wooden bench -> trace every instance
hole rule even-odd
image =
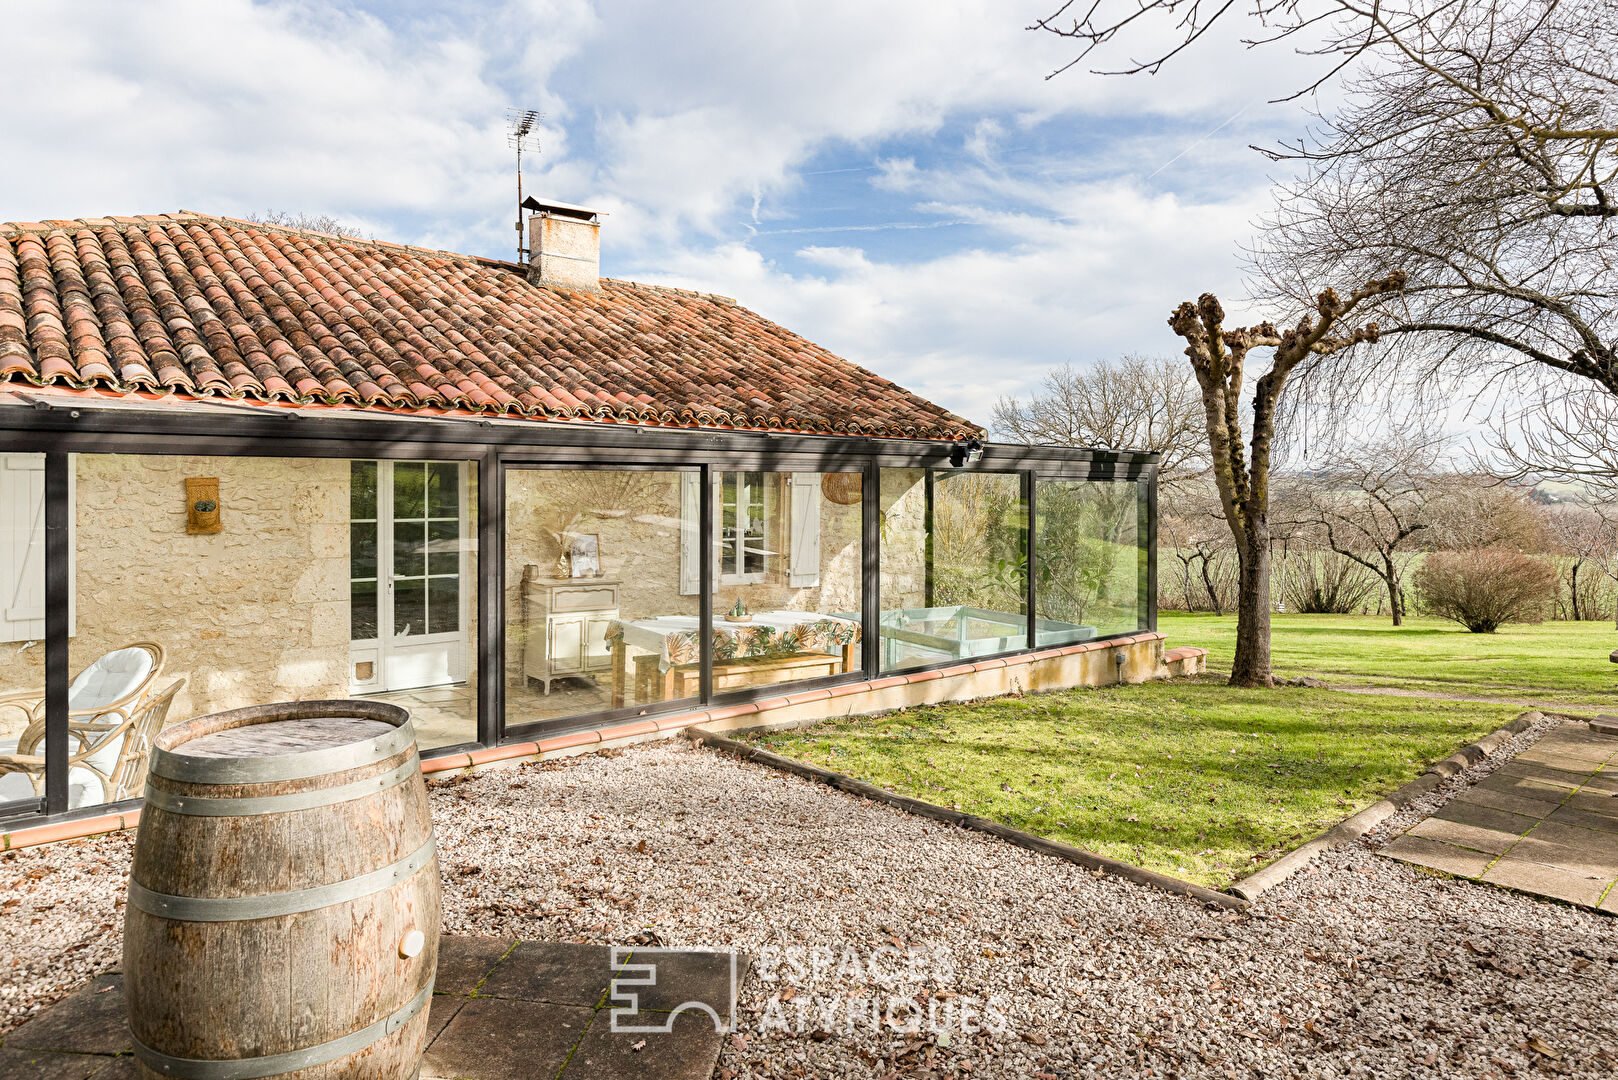
[[[842,649],[842,655],[814,652],[795,653],[771,657],[757,657],[715,662],[713,669],[713,689],[715,693],[754,686],[794,682],[853,670],[858,664],[856,643]],[[674,665],[663,671],[659,671],[659,657],[654,654],[644,654],[633,657],[635,667],[634,688],[636,704],[644,704],[698,696],[700,692],[700,663]]]

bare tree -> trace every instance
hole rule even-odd
[[[1315,297],[1313,314],[1302,315],[1295,327],[1281,332],[1271,322],[1247,328],[1225,328],[1223,307],[1212,293],[1202,294],[1197,303],[1183,302],[1169,320],[1171,328],[1188,343],[1185,349],[1201,389],[1211,456],[1211,469],[1239,558],[1238,626],[1230,683],[1237,686],[1272,686],[1270,654],[1270,473],[1277,408],[1291,372],[1310,357],[1343,353],[1359,343],[1377,341],[1378,329],[1374,323],[1343,332],[1339,327],[1373,298],[1402,288],[1404,275],[1398,273],[1368,282],[1345,299],[1330,288]],[[1240,402],[1247,355],[1253,348],[1273,349],[1271,368],[1254,381],[1251,456],[1244,453]]]
[[[1496,416],[1485,438],[1490,452],[1480,456],[1480,463],[1505,479],[1530,483],[1551,479],[1578,484],[1585,488],[1599,490],[1608,498],[1618,497],[1618,442],[1612,435],[1618,428],[1618,396],[1585,380],[1564,379],[1535,386],[1522,410]]]
[[[1224,608],[1215,567],[1221,555],[1231,549],[1231,533],[1224,520],[1218,493],[1212,484],[1203,479],[1189,481],[1164,489],[1160,495],[1159,550],[1168,550],[1181,565],[1185,610],[1194,612],[1200,606],[1193,597],[1192,570],[1196,566],[1209,609],[1216,615],[1223,614]]]
[[[1581,604],[1580,572],[1588,564],[1596,560],[1611,544],[1610,531],[1600,517],[1588,507],[1564,502],[1545,508],[1542,516],[1544,532],[1551,552],[1571,560],[1568,565],[1571,617],[1575,621],[1595,617],[1588,604]]]
[[[1260,296],[1298,298],[1322,276],[1362,279],[1398,268],[1409,277],[1405,289],[1377,299],[1368,312],[1383,328],[1382,364],[1325,362],[1300,375],[1342,387],[1356,398],[1371,386],[1440,387],[1435,376],[1566,374],[1588,380],[1606,392],[1618,393],[1618,204],[1612,186],[1618,176],[1618,0],[1539,3],[1474,0],[1415,25],[1348,81],[1349,101],[1295,149],[1309,166],[1302,179],[1282,187],[1253,254]],[[1607,21],[1598,28],[1581,21],[1599,14]]]
[[[1348,103],[1296,143],[1267,152],[1305,163],[1304,177],[1279,189],[1278,206],[1253,251],[1260,297],[1301,302],[1320,280],[1369,280],[1399,268],[1408,276],[1408,287],[1379,297],[1362,314],[1383,327],[1382,364],[1322,362],[1297,373],[1304,382],[1348,400],[1406,377],[1405,387],[1437,387],[1434,376],[1538,372],[1570,374],[1618,394],[1618,6],[1618,0],[1268,0],[1088,0],[1067,4],[1036,26],[1076,41],[1080,59],[1132,39],[1153,41],[1154,51],[1113,70],[1150,73],[1204,36],[1216,22],[1246,19],[1254,26],[1253,48],[1284,42],[1323,59],[1319,80],[1278,90],[1295,95],[1342,71]],[[1147,34],[1167,29],[1167,45]]]
[[[1202,414],[1199,390],[1192,372],[1173,358],[1128,354],[1115,361],[1102,361],[1082,370],[1070,364],[1047,372],[1039,389],[1025,402],[1003,396],[994,406],[991,424],[997,433],[1012,441],[1030,444],[1142,449],[1160,453],[1159,481],[1169,486],[1206,473],[1208,455],[1201,434]]]
[[[315,214],[299,211],[268,209],[261,213],[249,214],[246,219],[253,222],[295,229],[314,231],[336,235],[361,236],[360,231],[327,214]]]
[[[1589,507],[1601,523],[1601,539],[1592,552],[1591,559],[1606,577],[1618,585],[1618,503],[1608,502],[1594,502]],[[1614,619],[1615,629],[1618,629],[1618,608],[1615,608]]]
[[[1407,610],[1403,578],[1410,548],[1435,526],[1444,491],[1436,476],[1441,441],[1422,432],[1395,432],[1390,439],[1364,442],[1312,471],[1314,485],[1305,514],[1319,527],[1328,548],[1366,568],[1380,579],[1387,595],[1393,626],[1402,625]]]

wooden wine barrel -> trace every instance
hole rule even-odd
[[[440,930],[440,884],[427,796],[408,712],[390,705],[357,699],[260,705],[198,718],[165,730],[154,740],[125,917],[124,978],[139,1075],[145,1079],[248,1080],[265,1077],[328,1080],[406,1080],[416,1074],[424,1047]]]

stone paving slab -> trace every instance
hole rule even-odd
[[[1618,737],[1591,730],[1587,724],[1570,724],[1551,730],[1539,742],[1382,848],[1383,856],[1455,875],[1618,915]]]
[[[708,1080],[713,1074],[723,1036],[707,1013],[691,1009],[671,1013],[689,1001],[707,1002],[723,1012],[747,971],[747,958],[727,951],[630,950],[615,959],[608,946],[445,936],[440,941],[438,977],[429,1010],[427,1047],[420,1080],[614,1080],[619,1077],[643,1077],[647,1080]],[[0,1045],[0,1080],[135,1080],[136,1071],[120,973],[99,976],[6,1035]],[[616,973],[629,978],[637,959],[656,965],[656,982],[620,988],[614,1000],[607,994]],[[618,1024],[651,1029],[638,1032],[613,1029],[614,1004],[626,1004],[626,992],[637,993],[639,1012],[622,1011]]]

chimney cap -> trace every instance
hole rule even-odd
[[[554,200],[540,200],[530,195],[521,202],[521,208],[530,211],[555,214],[584,221],[590,221],[605,216],[608,212]]]

